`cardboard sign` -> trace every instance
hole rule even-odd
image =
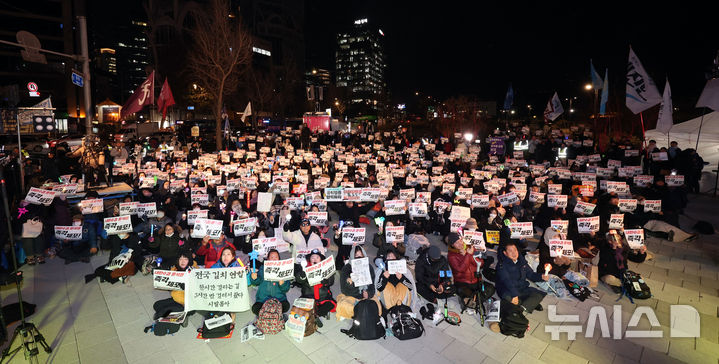
[[[577,218],[578,233],[586,233],[595,232],[599,231],[599,216],[595,216],[593,217],[581,218]]]
[[[565,234],[569,233],[568,232],[568,227],[569,221],[567,220],[551,220],[550,225],[551,227],[560,233]]]
[[[267,281],[285,281],[293,279],[294,275],[294,261],[290,258],[291,259],[279,260],[275,261],[265,260],[263,263],[263,279]]]
[[[31,187],[24,200],[29,203],[41,205],[49,206],[52,202],[57,193],[57,192],[49,190],[39,189],[40,188]]]
[[[623,229],[624,214],[611,214],[610,216],[609,225],[608,229]]]
[[[640,249],[643,244],[644,246],[644,229],[632,229],[628,230],[624,230],[624,234],[626,238],[628,244],[631,249]]]
[[[401,259],[397,260],[388,260],[387,263],[387,269],[390,274],[394,274],[398,273],[402,274],[406,274],[407,270],[406,260],[404,259]]]
[[[82,240],[83,226],[54,226],[55,238],[61,241],[66,240],[75,241]]]
[[[342,245],[365,244],[365,228],[352,228],[344,227],[342,230]]]
[[[548,184],[548,194],[551,195],[560,195],[562,192],[562,187],[564,187],[560,184]]]
[[[415,217],[424,217],[428,216],[428,208],[426,203],[410,203],[409,206],[409,211],[410,217],[414,218]]]
[[[153,286],[155,289],[166,290],[184,290],[185,286],[186,278],[186,271],[177,271],[154,269],[153,272]]]
[[[191,205],[198,204],[201,206],[208,206],[209,204],[209,195],[207,194],[192,194],[191,197]]]
[[[79,206],[83,215],[92,214],[102,213],[104,209],[103,203],[103,199],[92,199],[80,201]]]
[[[566,208],[567,206],[567,195],[551,195],[551,194],[545,197],[547,197],[547,203],[548,207]]]
[[[510,238],[515,239],[525,239],[530,238],[534,235],[533,224],[532,222],[516,222],[510,224],[510,228],[511,234]]]
[[[133,231],[132,223],[131,222],[131,218],[128,214],[124,216],[104,218],[103,225],[104,230],[107,232],[107,235],[116,235],[122,233],[129,233]]]
[[[257,218],[255,217],[248,218],[232,221],[232,225],[233,231],[235,236],[243,236],[252,234],[255,231],[257,223]]]
[[[248,291],[248,280],[246,276],[247,273],[244,267],[232,267],[234,268],[211,269],[194,269],[187,273],[185,296],[185,311],[192,311],[199,310],[208,311],[239,312],[250,310],[250,303]]]
[[[309,219],[311,227],[312,226],[327,226],[328,214],[327,212],[308,212],[308,214],[307,218]]]
[[[137,215],[140,217],[146,216],[147,217],[156,217],[157,215],[156,203],[154,202],[150,202],[152,203],[138,204],[137,207]]]
[[[574,213],[580,213],[586,215],[591,215],[595,209],[596,205],[591,203],[580,201],[578,201],[574,209]]]
[[[385,215],[389,216],[396,215],[401,215],[405,213],[406,205],[406,200],[385,200],[384,203],[385,211]]]
[[[661,200],[644,200],[644,212],[650,212],[657,213],[661,212]]]
[[[219,239],[222,233],[223,221],[203,218],[197,218],[192,232],[191,237],[196,238],[204,238],[204,236],[208,236],[212,239]]]
[[[619,199],[618,204],[619,210],[622,212],[632,212],[636,210],[637,203],[637,199]]]
[[[136,215],[137,213],[137,208],[139,204],[139,202],[129,202],[127,203],[120,203],[119,206],[119,214],[120,216],[131,215]]]
[[[682,175],[668,175],[666,176],[665,177],[665,182],[667,186],[672,187],[678,187],[684,185],[684,176]]]
[[[403,226],[387,226],[385,229],[385,233],[386,243],[390,244],[395,242],[400,243],[404,243],[405,227]]]
[[[350,277],[355,287],[367,286],[373,284],[370,272],[369,259],[366,257],[356,259],[351,259],[350,262],[352,269],[351,275]]]
[[[573,257],[574,253],[572,240],[565,240],[551,239],[548,244],[549,247],[550,257],[560,257],[562,256]]]
[[[331,276],[336,272],[336,268],[333,256],[329,254],[329,256],[319,263],[311,266],[305,266],[303,269],[306,275],[309,285],[313,286],[321,283],[321,281]]]

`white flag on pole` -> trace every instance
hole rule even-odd
[[[248,102],[248,103],[242,115],[241,120],[244,124],[245,118],[251,115],[252,115],[251,106],[251,102]]]
[[[662,102],[662,98],[656,86],[651,78],[646,72],[637,56],[630,46],[627,70],[626,101],[627,106],[635,115],[649,108]]]
[[[659,111],[657,124],[656,129],[662,133],[667,134],[673,126],[673,120],[672,115],[673,107],[671,97],[671,91],[669,82],[667,77],[667,79],[663,95],[663,100]]]
[[[703,107],[707,107],[715,111],[719,111],[719,79],[710,79],[706,84],[696,105],[697,108]]]
[[[564,111],[563,107],[557,93],[555,92],[552,98],[548,102],[547,106],[544,112],[544,118],[553,121],[563,113]]]

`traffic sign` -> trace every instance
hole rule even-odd
[[[29,94],[30,97],[39,97],[40,95],[41,94],[37,91],[38,89],[38,87],[36,83],[32,82],[28,82],[27,87]]]
[[[79,87],[84,87],[84,78],[79,74],[73,71],[72,74],[72,83]]]

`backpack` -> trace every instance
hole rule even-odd
[[[219,338],[226,337],[231,333],[234,328],[234,324],[230,323],[223,325],[210,329],[207,327],[205,322],[203,322],[203,326],[198,331],[204,339]],[[205,320],[215,318],[227,314],[222,312],[214,312],[210,311],[205,314]]]
[[[353,325],[347,330],[343,329],[340,331],[358,340],[375,340],[381,338],[385,338],[385,328],[380,319],[378,306],[374,300],[359,300],[354,308]]]
[[[303,309],[293,305],[290,311],[290,315],[297,315],[305,317],[306,320],[304,336],[309,336],[313,334],[313,333],[317,331],[316,318],[314,307],[309,310]]]
[[[519,338],[523,338],[528,328],[529,324],[528,319],[524,316],[522,312],[516,310],[512,312],[507,314],[502,317],[499,323],[501,333],[507,336],[513,336]]]
[[[650,289],[646,283],[638,273],[628,270],[623,273],[622,280],[624,292],[630,299],[634,298],[639,299],[649,299],[652,295]]]
[[[411,315],[411,309],[405,305],[398,305],[389,309],[387,316],[388,320],[388,325],[391,329],[394,336],[401,340],[407,340],[420,337],[424,332],[424,328],[422,322]]]
[[[155,336],[161,336],[170,335],[175,333],[179,331],[181,324],[168,322],[163,322],[155,321],[152,325],[145,327],[144,332],[146,333],[152,331]]]
[[[272,335],[281,332],[284,328],[284,323],[282,307],[281,303],[277,299],[271,298],[264,302],[258,314],[258,318],[254,325],[265,335]]]
[[[711,235],[715,233],[715,230],[712,224],[706,221],[700,220],[693,226],[694,230],[702,234],[707,235]]]
[[[573,282],[566,279],[563,279],[565,286],[571,295],[583,302],[591,295],[591,291],[586,287],[581,286]]]

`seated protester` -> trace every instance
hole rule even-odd
[[[213,267],[214,264],[220,260],[221,254],[224,248],[228,247],[232,248],[233,254],[235,250],[234,245],[226,240],[224,234],[220,234],[220,239],[212,239],[208,236],[202,237],[201,246],[196,250],[195,254],[199,256],[203,256],[205,260],[205,268]]]
[[[307,278],[304,268],[320,263],[325,258],[319,249],[314,249],[305,258],[304,263],[295,266],[295,281],[301,286],[301,298],[311,298],[315,300],[315,312],[317,316],[317,325],[322,328],[322,324],[318,317],[322,316],[329,317],[329,313],[336,311],[336,302],[333,298],[330,288],[334,283],[334,275],[326,279],[315,285],[310,285]]]
[[[388,261],[400,259],[399,255],[391,247],[386,253],[386,257],[374,259],[377,267],[375,274],[375,283],[377,292],[377,296],[385,309],[389,309],[397,305],[403,304],[412,308],[414,312],[418,312],[415,310],[419,305],[419,301],[417,298],[417,292],[415,283],[410,271],[408,270],[406,274],[397,273],[392,275],[387,271]]]
[[[56,254],[65,260],[65,264],[69,264],[73,262],[80,261],[87,263],[90,263],[90,256],[98,252],[96,232],[95,227],[83,223],[83,215],[78,214],[73,216],[72,221],[72,226],[82,226],[82,236],[80,240],[65,240],[61,242],[61,250]]]
[[[318,235],[321,239],[325,248],[329,247],[329,239],[326,238],[325,235],[329,230],[329,226],[312,226],[312,231]],[[318,206],[313,204],[310,208],[310,212],[320,212]]]
[[[537,282],[544,280],[547,281],[549,277],[532,271],[523,255],[520,255],[517,243],[513,241],[508,241],[504,250],[498,257],[496,281],[496,290],[499,296],[503,301],[500,305],[511,305],[510,308],[521,308],[530,313],[536,310],[540,311],[543,309],[540,303],[546,294],[538,289],[529,287],[528,279]]]
[[[276,299],[281,303],[283,312],[289,311],[290,306],[286,294],[290,288],[290,281],[270,281],[264,280],[264,270],[261,266],[257,271],[251,273],[251,284],[258,286],[256,294],[256,301],[252,307],[252,312],[257,315],[265,302],[270,299]],[[276,261],[280,259],[279,252],[275,249],[271,249],[267,255],[267,260],[272,261]]]
[[[108,240],[111,246],[111,250],[108,263],[99,267],[91,274],[85,275],[85,282],[88,283],[100,276],[101,282],[107,281],[113,284],[119,281],[126,283],[128,277],[134,275],[137,271],[138,267],[142,266],[144,260],[144,256],[137,233],[123,233],[108,236]],[[125,253],[132,249],[131,258],[124,266],[113,270],[106,269],[107,265],[112,263],[115,258],[122,253]]]
[[[153,306],[155,312],[153,319],[157,320],[158,318],[167,316],[170,312],[179,312],[184,311],[185,294],[183,286],[181,290],[170,291],[171,297],[169,298],[156,301]],[[178,253],[178,257],[170,269],[173,271],[188,271],[189,269],[198,268],[197,264],[193,261],[191,251],[184,249]]]
[[[134,227],[134,231],[139,234],[137,235],[142,239],[147,239],[156,232],[162,230],[165,225],[173,223],[171,219],[165,216],[165,212],[158,207],[156,216],[151,218],[146,217],[142,217],[142,222],[138,225]]]
[[[376,221],[380,221],[380,224],[378,224],[378,231],[373,238],[372,244],[378,248],[377,254],[377,258],[384,258],[387,252],[390,248],[394,251],[401,256],[403,256],[405,252],[406,248],[403,242],[394,242],[390,244],[386,244],[385,227],[393,227],[394,223],[391,221],[387,221],[382,218],[377,218],[381,220],[374,220]],[[408,232],[405,233],[409,234]]]
[[[640,249],[630,249],[627,242],[619,232],[615,230],[610,230],[607,234],[606,239],[601,239],[599,245],[599,261],[598,268],[599,278],[617,292],[621,292],[622,286],[622,273],[628,269],[627,261],[630,260],[637,263],[643,263],[647,256],[646,252],[646,248],[643,244]]]
[[[352,220],[348,220],[343,222],[343,226],[341,227],[337,224],[333,224],[334,234],[334,243],[338,248],[338,252],[335,260],[336,270],[341,271],[344,266],[346,261],[349,261],[350,257],[350,253],[354,245],[347,245],[343,243],[342,232],[344,228],[352,228],[356,226],[358,227],[360,226],[355,224]]]
[[[449,209],[438,206],[434,206],[434,203],[429,203],[428,206],[429,225],[431,232],[437,235],[446,235],[449,231],[449,219],[450,213]],[[439,200],[440,202],[444,202],[440,197]],[[437,202],[436,201],[433,197],[433,201]]]
[[[360,286],[356,286],[351,277],[353,271],[351,263],[348,261],[341,270],[340,275],[340,281],[341,293],[337,298],[337,309],[336,316],[338,320],[347,319],[351,319],[353,316],[354,307],[358,300],[371,299],[376,301],[380,313],[382,312],[382,308],[375,294],[374,278],[375,280],[374,271],[371,265],[368,266],[371,279],[369,284]],[[353,259],[360,259],[367,256],[361,245],[353,245],[350,253]]]
[[[243,267],[242,263],[236,259],[235,249],[231,244],[224,246],[221,250],[219,259],[209,268],[226,268]],[[233,323],[235,320],[235,313],[230,313]]]
[[[296,263],[298,262],[297,255],[298,251],[310,251],[317,249],[321,252],[326,252],[320,236],[313,232],[312,231],[309,219],[300,219],[299,229],[292,231],[289,230],[291,221],[288,221],[284,226],[284,231],[282,235],[282,238],[291,245],[292,252],[292,256]],[[291,218],[294,219],[298,217],[294,216]]]
[[[479,291],[481,301],[484,301],[493,296],[495,292],[495,287],[486,282],[483,282],[480,272],[480,267],[485,265],[485,259],[475,259],[473,255],[475,251],[473,246],[467,246],[464,242],[463,238],[456,233],[450,233],[448,236],[449,248],[447,259],[452,270],[452,274],[457,292],[464,305],[472,307],[477,304],[474,294]],[[487,265],[492,264],[488,260]]]
[[[164,228],[155,232],[155,236],[150,237],[148,240],[149,244],[148,245],[150,251],[158,255],[162,258],[161,269],[168,269],[173,265],[177,258],[177,255],[181,247],[179,233],[175,231],[175,227],[169,223],[164,226]],[[182,243],[184,246],[184,241]]]
[[[581,274],[571,270],[571,261],[569,257],[561,255],[556,257],[551,257],[549,246],[549,241],[555,239],[566,240],[566,236],[557,231],[550,226],[545,232],[543,239],[538,243],[539,257],[539,262],[535,270],[539,275],[544,273],[546,264],[550,264],[551,268],[549,272],[549,281],[544,281],[536,282],[537,286],[548,293],[552,293],[560,298],[569,299],[573,296],[565,287],[564,279],[586,288],[589,284],[589,280]]]
[[[417,279],[417,286],[418,294],[431,303],[437,304],[437,299],[448,298],[454,294],[454,288],[452,285],[451,271],[447,259],[441,255],[440,249],[434,245],[422,250],[417,260],[415,268]]]

